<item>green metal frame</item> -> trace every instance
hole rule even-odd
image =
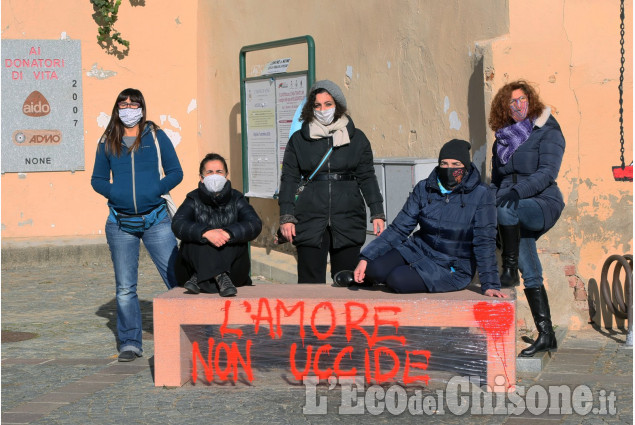
[[[239,56],[240,76],[241,125],[243,184],[243,193],[248,193],[249,189],[248,168],[248,161],[247,152],[248,148],[247,141],[246,93],[245,86],[245,82],[269,77],[260,77],[246,78],[246,54],[250,52],[306,43],[308,52],[308,70],[285,74],[290,75],[307,72],[307,87],[311,87],[315,81],[315,44],[313,38],[308,35],[303,36],[258,44],[241,47]]]

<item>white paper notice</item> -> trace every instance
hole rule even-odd
[[[306,75],[281,78],[276,79],[277,123],[278,157],[279,166],[277,171],[280,172],[284,155],[284,152],[289,139],[289,132],[293,119],[296,110],[306,95],[307,89],[306,85],[307,79]]]
[[[249,180],[249,191],[247,196],[267,198],[272,198],[278,188],[278,170],[276,134],[276,110],[275,81],[271,79],[245,82],[246,101]]]
[[[268,75],[278,73],[285,73],[290,63],[291,58],[284,58],[282,59],[275,60],[266,64],[262,73],[262,75]]]

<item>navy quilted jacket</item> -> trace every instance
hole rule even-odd
[[[498,190],[496,194],[497,199],[512,189],[519,193],[521,199],[531,198],[537,201],[543,212],[545,220],[545,226],[539,234],[543,234],[556,223],[564,207],[563,197],[555,181],[559,172],[565,148],[565,142],[562,132],[558,123],[550,113],[550,109],[545,109],[542,115],[537,119],[532,132],[528,139],[513,154],[507,164],[503,165],[496,154],[496,142],[493,147],[492,172],[492,183]]]
[[[495,249],[496,227],[496,212],[494,191],[482,183],[478,170],[473,164],[470,173],[449,195],[442,194],[438,185],[436,168],[428,178],[417,183],[399,214],[380,236],[371,242],[361,253],[361,258],[371,261],[395,248],[408,263],[419,273],[429,292],[449,292],[463,289],[470,284],[478,268],[482,291],[500,288]],[[411,234],[418,224],[420,229]]]

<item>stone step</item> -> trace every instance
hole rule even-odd
[[[110,252],[104,235],[91,237],[73,238],[69,237],[55,238],[3,239],[1,253],[2,267],[7,268],[35,266],[44,267],[50,264],[58,265],[63,264],[74,265],[111,263]],[[267,279],[282,283],[297,283],[296,260],[292,255],[253,246],[251,248],[252,276],[262,276]],[[146,250],[141,243],[140,256],[140,261],[151,261]],[[332,283],[330,276],[330,268],[327,267],[327,283]]]
[[[527,376],[531,376],[538,375],[547,365],[552,358],[552,354],[548,352],[536,353],[533,357],[517,357],[516,364],[516,371],[520,374]],[[563,347],[563,342],[567,333],[567,329],[560,327],[558,327],[555,331],[557,343],[559,347]]]

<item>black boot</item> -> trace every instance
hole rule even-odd
[[[354,272],[350,270],[342,270],[335,274],[333,278],[333,282],[334,286],[339,287],[348,287],[355,284],[354,277]]]
[[[507,226],[500,225],[499,228],[499,233],[502,246],[502,272],[500,277],[501,285],[504,287],[511,287],[519,284],[518,262],[519,252],[520,230],[519,225]]]
[[[373,286],[373,281],[367,278],[365,278],[363,282],[359,283],[354,280],[354,271],[348,270],[342,270],[335,274],[333,278],[333,285],[337,287],[347,287],[355,285],[358,286]]]
[[[545,288],[542,286],[539,288],[525,288],[525,292],[530,308],[536,327],[538,331],[538,335],[535,341],[532,345],[521,351],[519,357],[532,357],[536,352],[551,351],[557,351],[557,343],[551,320],[549,304]]]

